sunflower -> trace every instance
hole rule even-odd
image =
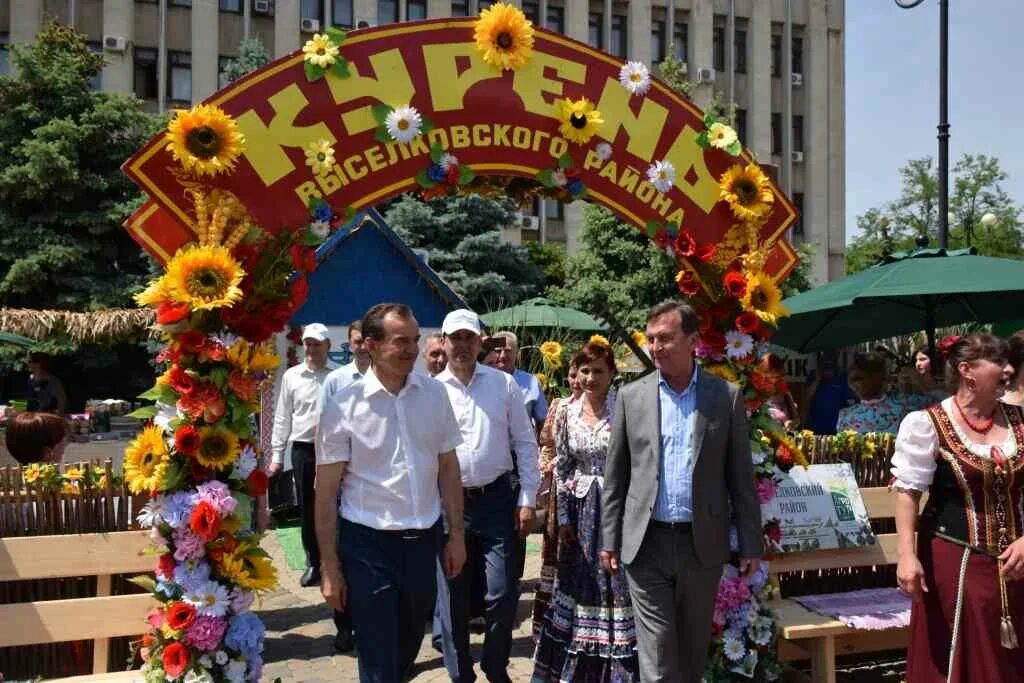
[[[593,137],[604,122],[599,111],[594,108],[594,104],[584,97],[576,101],[566,98],[556,100],[556,115],[560,122],[559,131],[566,140],[579,144],[585,144]]]
[[[781,303],[782,297],[781,292],[772,279],[762,272],[747,273],[747,284],[746,291],[740,302],[745,310],[756,314],[763,322],[773,325],[777,324],[778,318],[787,316],[788,312]]]
[[[632,339],[638,347],[643,347],[647,342],[647,338],[645,333],[638,330],[631,334]]]
[[[265,591],[274,589],[277,584],[276,570],[269,559],[256,547],[250,544],[242,543],[234,551],[224,556],[219,567],[220,573],[223,577],[236,584],[244,590],[257,591]]]
[[[170,296],[167,290],[165,277],[161,277],[151,281],[143,291],[134,295],[135,302],[141,306],[157,306],[168,301]]]
[[[322,175],[331,170],[335,163],[335,153],[330,141],[325,139],[320,139],[309,144],[305,149],[306,163],[312,170],[315,175]]]
[[[236,435],[228,429],[221,427],[211,427],[207,426],[199,430],[200,441],[198,450],[196,454],[196,460],[205,467],[215,470],[222,470],[234,463],[240,453],[239,441]]]
[[[751,163],[744,167],[735,164],[721,176],[720,183],[720,198],[727,201],[734,215],[741,220],[754,221],[764,218],[771,210],[774,199],[769,179],[756,164]]]
[[[539,350],[543,358],[544,362],[553,367],[559,367],[561,364],[561,357],[563,353],[563,346],[557,341],[550,340],[544,342],[539,346]]]
[[[155,425],[149,425],[143,429],[142,433],[126,448],[124,456],[124,477],[132,494],[159,490],[163,484],[168,465],[169,456],[166,442],[161,428]]]
[[[478,51],[480,51],[483,61],[498,69],[507,69],[516,70],[524,66],[531,56],[534,43],[534,31],[532,22],[527,20],[522,10],[509,4],[501,2],[481,11],[480,16],[475,25],[474,37]]]
[[[608,339],[602,335],[595,334],[589,338],[588,343],[606,347],[610,346]]]
[[[166,148],[186,171],[193,172],[199,176],[208,175],[212,176],[233,168],[244,147],[244,137],[238,130],[235,120],[217,106],[200,104],[190,110],[178,110],[175,117],[169,124],[165,137],[168,143]]]
[[[303,46],[304,60],[311,63],[316,66],[325,69],[331,67],[336,61],[339,55],[339,50],[338,46],[334,45],[327,34],[314,34],[313,38],[309,40]]]
[[[231,306],[243,296],[239,286],[244,276],[244,271],[226,247],[210,245],[201,247],[194,245],[178,251],[168,264],[165,276],[167,291],[174,301],[188,304],[195,310],[210,309]]]
[[[27,484],[34,484],[39,480],[43,472],[43,466],[38,463],[33,463],[24,468],[23,473],[23,481]]]
[[[549,386],[549,381],[548,377],[545,373],[539,372],[534,374],[540,385],[543,390],[547,390]]]

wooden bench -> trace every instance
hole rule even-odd
[[[792,599],[777,598],[768,604],[778,613],[779,645],[779,659],[784,662],[811,660],[811,682],[816,683],[836,683],[835,656],[904,649],[908,642],[909,628],[874,631],[862,631],[848,627],[839,621],[808,610]],[[816,574],[820,571],[856,567],[868,567],[896,565],[898,557],[897,533],[882,533],[877,535],[877,544],[867,547],[791,553],[779,556],[769,562],[771,575],[809,572]],[[874,520],[895,518],[895,496],[885,487],[860,488],[869,517]]]
[[[28,602],[0,605],[0,624],[18,626],[0,629],[0,647],[84,640],[94,640],[93,675],[63,680],[84,681],[142,680],[139,672],[107,673],[110,638],[139,635],[146,630],[145,615],[157,603],[150,594],[111,595],[113,575],[149,573],[153,571],[154,557],[142,553],[150,544],[149,533],[142,530],[91,534],[0,538],[0,582],[87,576],[97,576],[96,597]]]

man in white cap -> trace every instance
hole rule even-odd
[[[482,344],[480,319],[474,312],[462,308],[447,314],[442,326],[449,366],[435,378],[445,387],[460,428],[462,444],[456,447],[464,494],[464,521],[468,556],[466,566],[471,568],[473,556],[483,557],[486,570],[486,592],[484,609],[486,633],[480,666],[489,681],[496,683],[510,682],[507,671],[517,601],[515,555],[518,535],[528,535],[534,522],[536,493],[539,485],[538,449],[534,427],[526,412],[520,389],[510,374],[477,363]],[[455,578],[439,582],[438,591],[445,665],[452,680],[459,683],[476,680],[469,648],[470,572],[464,569]],[[515,466],[522,485],[518,497],[514,494],[511,476]],[[517,464],[513,466],[512,449],[517,453]]]
[[[320,581],[320,558],[315,531],[314,487],[316,467],[315,442],[320,413],[320,401],[325,380],[334,366],[328,363],[329,335],[327,327],[319,322],[304,326],[302,337],[305,354],[304,362],[288,369],[283,374],[275,410],[272,437],[272,458],[269,473],[272,477],[281,471],[287,446],[291,443],[292,463],[296,485],[297,501],[301,511],[301,535],[307,567],[300,580],[302,586],[317,586]]]

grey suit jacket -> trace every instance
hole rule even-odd
[[[759,558],[763,555],[762,524],[751,459],[748,425],[742,394],[737,387],[703,371],[697,383],[695,435],[696,458],[692,478],[693,530],[695,550],[699,561],[705,567],[723,564],[730,556],[729,535],[730,522],[734,522],[738,531],[740,557]],[[602,548],[620,553],[621,562],[629,564],[636,558],[651,520],[658,490],[661,449],[659,383],[661,373],[655,372],[622,388],[618,395],[606,465],[602,504]]]

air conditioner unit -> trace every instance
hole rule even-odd
[[[804,153],[801,151],[792,151],[792,163],[803,163],[804,159]]]
[[[701,67],[697,68],[696,81],[699,84],[713,84],[716,79],[716,73],[714,68],[708,67]]]
[[[272,0],[253,0],[252,8],[254,13],[268,15],[272,13]]]
[[[301,31],[305,33],[316,33],[320,31],[320,21],[316,19],[304,18],[301,21]]]
[[[802,73],[795,73],[795,72],[791,74],[791,82],[794,87],[802,87],[803,83],[803,77]]]
[[[521,221],[522,229],[527,230],[536,231],[540,229],[540,224],[539,217],[535,216],[523,216]]]
[[[103,46],[104,50],[111,52],[123,53],[127,50],[128,40],[125,36],[109,35],[103,35]]]

